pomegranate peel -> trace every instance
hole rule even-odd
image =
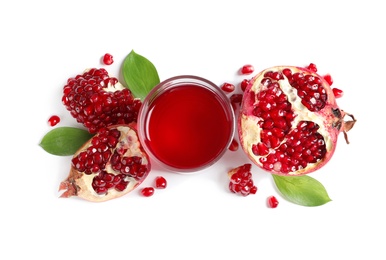
[[[252,161],[263,169],[274,174],[283,175],[301,175],[310,173],[324,166],[331,158],[335,150],[339,133],[343,132],[348,144],[347,132],[354,126],[356,120],[353,115],[345,112],[338,107],[329,83],[324,78],[315,72],[316,68],[312,70],[293,66],[276,66],[262,71],[251,79],[244,92],[238,122],[238,128],[241,146]],[[346,116],[351,117],[351,121],[345,121]]]
[[[76,196],[89,201],[101,202],[123,196],[136,188],[147,176],[151,167],[148,155],[144,152],[138,138],[136,130],[136,123],[132,123],[128,125],[113,125],[102,129],[79,149],[73,156],[70,171],[68,177],[59,184],[59,191],[63,191],[60,197],[65,198]]]

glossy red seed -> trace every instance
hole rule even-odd
[[[239,147],[239,144],[236,139],[233,139],[229,147],[229,150],[232,151],[237,151]]]
[[[244,79],[240,84],[241,90],[244,92],[249,83],[249,80],[248,79]]]
[[[237,109],[239,105],[241,105],[242,100],[242,96],[244,95],[240,94],[232,94],[230,97],[230,101],[233,109],[235,110]]]
[[[333,80],[331,76],[331,75],[328,74],[322,77],[327,81],[330,86],[333,84]]]
[[[335,98],[339,98],[343,96],[344,92],[341,90],[336,88],[332,88],[333,93],[335,97]]]
[[[254,67],[252,65],[248,64],[244,65],[241,69],[241,74],[245,75],[250,74],[254,72]]]
[[[155,179],[155,187],[159,189],[165,189],[167,186],[167,182],[165,178],[161,176],[157,176]]]
[[[221,88],[224,92],[228,92],[229,93],[234,91],[235,90],[235,86],[233,84],[229,83],[224,83],[221,87]]]
[[[48,124],[51,126],[53,126],[57,125],[60,121],[60,117],[56,115],[52,115],[48,120]]]
[[[103,56],[103,63],[106,65],[110,65],[114,62],[113,60],[113,56],[111,54],[107,53]]]
[[[307,70],[308,69],[314,72],[317,72],[317,68],[315,64],[311,63],[307,66]]]
[[[141,194],[146,197],[149,197],[153,195],[154,193],[154,188],[152,187],[146,187],[141,190]]]
[[[277,207],[279,203],[276,197],[274,196],[269,196],[267,199],[267,204],[269,208],[275,208]]]

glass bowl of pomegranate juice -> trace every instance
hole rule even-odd
[[[144,100],[138,116],[138,131],[140,140],[145,150],[153,160],[168,170],[183,173],[199,171],[212,165],[221,158],[228,148],[233,138],[235,131],[235,116],[228,98],[217,85],[203,78],[190,75],[183,75],[170,78],[158,84],[147,96]]]

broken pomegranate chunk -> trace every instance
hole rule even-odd
[[[90,201],[99,202],[105,201],[122,196],[135,189],[147,176],[150,171],[151,166],[148,156],[144,151],[139,141],[136,131],[136,124],[132,123],[128,125],[115,125],[101,129],[75,153],[71,161],[71,166],[69,175],[65,180],[61,182],[59,189],[64,191],[61,197],[66,198],[73,196],[77,196]]]
[[[252,177],[251,169],[252,165],[248,163],[247,163],[231,170],[228,172],[228,176],[230,180],[229,187],[230,191],[234,193],[239,194],[243,196],[247,196],[251,194],[255,194],[257,192],[257,188],[254,184]]]
[[[66,84],[63,88],[63,94],[62,101],[65,107],[78,122],[83,124],[87,128],[90,133],[94,134],[100,129],[107,126],[118,124],[127,124],[137,121],[138,113],[142,103],[140,99],[136,98],[132,95],[131,91],[118,82],[118,78],[110,77],[105,69],[101,68],[100,69],[92,68],[74,77],[68,79]]]

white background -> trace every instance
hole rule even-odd
[[[381,1],[248,1],[244,0],[230,1],[52,1],[2,1],[0,5],[1,133],[1,169],[0,259],[9,259],[248,259],[385,259],[385,186],[386,180],[384,119],[386,60],[385,19]],[[61,104],[62,88],[67,79],[90,67],[102,67],[100,59],[106,51],[114,55],[114,65],[106,67],[111,74],[117,75],[122,61],[132,49],[153,62],[162,80],[181,74],[192,74],[204,77],[220,85],[225,81],[237,84],[244,78],[236,74],[241,65],[249,63],[255,66],[256,72],[274,65],[290,65],[305,66],[312,62],[318,66],[320,74],[331,73],[335,86],[345,91],[345,96],[337,101],[341,108],[356,115],[358,122],[349,133],[350,144],[346,145],[342,134],[334,158],[323,168],[311,175],[325,186],[332,201],[320,207],[303,207],[285,201],[275,188],[270,175],[254,166],[254,180],[259,189],[256,195],[245,197],[236,196],[228,191],[226,171],[249,161],[242,151],[228,153],[216,164],[205,171],[189,176],[166,172],[156,166],[141,187],[152,185],[155,176],[162,175],[168,180],[168,189],[157,191],[152,198],[141,197],[138,189],[121,198],[103,203],[91,203],[75,198],[59,199],[58,184],[67,176],[71,158],[49,155],[37,144],[50,129],[46,121],[53,113],[63,118],[59,126],[79,126]],[[275,210],[266,207],[266,197],[276,195],[281,203]]]

